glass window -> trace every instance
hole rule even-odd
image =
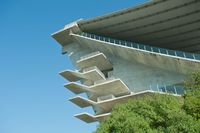
[[[194,53],[195,59],[200,60],[200,54],[195,54]]]
[[[151,51],[151,47],[147,45],[146,44],[146,49],[147,51]]]
[[[180,57],[184,57],[184,53],[181,51],[176,51],[176,55]]]
[[[134,43],[132,43],[132,47],[137,48],[138,48],[138,44]]]
[[[115,40],[115,43],[118,44],[119,44],[119,40]]]
[[[105,41],[108,42],[110,40],[106,37],[105,36]]]
[[[145,50],[144,45],[139,45],[139,49],[141,49]]]
[[[94,35],[90,35],[92,36],[90,37],[94,39]]]
[[[100,36],[100,40],[103,41],[103,37]]]
[[[186,59],[187,58],[194,59],[193,54],[185,52]]]
[[[125,41],[121,41],[121,45],[124,45],[125,47]]]
[[[168,93],[171,93],[176,94],[175,89],[173,85],[169,85],[171,86],[166,86],[166,89]]]
[[[175,56],[175,51],[173,50],[168,50],[168,54],[171,55]]]
[[[167,54],[167,50],[162,48],[160,48],[160,53],[165,54]]]
[[[176,90],[177,94],[182,95],[180,94],[184,94],[184,91],[183,86],[176,86]]]
[[[112,43],[114,43],[114,39],[111,38],[110,41]]]
[[[153,52],[155,52],[159,53],[159,48],[153,47]]]
[[[127,42],[127,44],[126,42],[127,46],[131,47],[131,42]]]

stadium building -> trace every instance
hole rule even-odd
[[[74,116],[88,123],[105,119],[109,114],[115,104],[127,102],[128,99],[142,96],[147,94],[160,93],[164,94],[169,93],[178,96],[184,93],[182,85],[188,74],[194,71],[199,70],[200,66],[200,37],[200,0],[153,0],[138,6],[129,8],[93,18],[89,19],[81,19],[75,22],[68,24],[62,29],[51,35],[62,47],[62,54],[67,54],[70,58],[77,70],[65,70],[59,73],[70,82],[64,86],[75,94],[86,93],[88,98],[82,97],[77,95],[69,100],[82,108],[92,106],[95,114],[81,113]]]

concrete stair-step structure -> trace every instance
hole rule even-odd
[[[79,94],[84,92],[88,92],[92,95],[88,98],[94,101],[96,101],[98,97],[109,95],[114,95],[115,97],[119,96],[126,95],[130,94],[130,91],[128,87],[119,79],[112,79],[110,80],[106,80],[101,82],[97,84],[95,84],[91,86],[86,86],[75,82],[71,82],[65,85],[65,87],[76,94]]]

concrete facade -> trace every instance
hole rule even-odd
[[[199,70],[200,66],[200,55],[198,54],[190,53],[163,48],[152,47],[151,45],[146,45],[125,40],[118,40],[118,38],[111,38],[106,34],[103,36],[84,32],[92,29],[98,29],[98,26],[95,28],[96,22],[93,20],[102,21],[97,18],[96,19],[86,20],[78,20],[78,21],[67,25],[61,30],[51,35],[62,45],[62,54],[67,54],[76,68],[76,70],[67,70],[60,72],[60,75],[69,81],[71,81],[64,86],[75,94],[86,93],[88,97],[86,98],[78,96],[68,99],[72,102],[82,108],[92,106],[94,110],[94,115],[83,113],[74,116],[88,123],[103,120],[108,117],[113,106],[118,103],[125,103],[129,99],[139,97],[145,95],[150,95],[154,93],[169,94],[179,96],[184,93],[182,86],[183,81],[186,79],[189,73]],[[200,4],[196,1],[182,1],[182,2],[175,0],[174,1],[166,0],[168,1],[158,0],[146,4],[150,6],[152,3],[171,6],[170,3],[173,3],[180,7],[193,7],[195,3]],[[108,22],[105,15],[105,22],[102,26],[106,27],[115,21],[115,19],[111,17]],[[119,17],[125,17],[127,20],[128,12]],[[155,5],[154,10],[161,10],[160,8],[156,9],[156,4]],[[98,33],[98,31],[94,30],[94,33]],[[134,8],[129,11],[135,10]],[[139,31],[143,33],[143,30]],[[161,46],[165,48],[165,45]],[[188,15],[189,17],[193,17]],[[110,32],[114,32],[114,30]],[[156,44],[152,46],[158,45]]]

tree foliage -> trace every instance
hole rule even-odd
[[[191,75],[191,77],[185,82],[185,86],[187,93],[182,97],[177,97],[170,95],[156,94],[148,95],[130,100],[130,101],[125,104],[119,104],[114,107],[112,112],[109,118],[101,122],[95,133],[145,133],[143,132],[150,133],[169,133],[173,132],[194,133],[200,132],[200,76],[200,72]]]
[[[200,72],[194,72],[196,73],[192,73],[190,77],[185,83],[185,89],[187,93],[184,96],[184,104],[183,108],[187,111],[187,113],[191,115],[197,119],[200,119]]]
[[[112,113],[110,117],[101,123],[99,127],[97,128],[96,133],[141,133],[146,132],[150,133],[173,132],[182,132],[195,133],[199,131],[200,131],[200,123],[189,115],[182,109],[181,108],[183,103],[181,99],[173,96],[167,95],[160,95],[156,94],[151,96],[147,96],[129,101],[128,103],[115,106]]]

